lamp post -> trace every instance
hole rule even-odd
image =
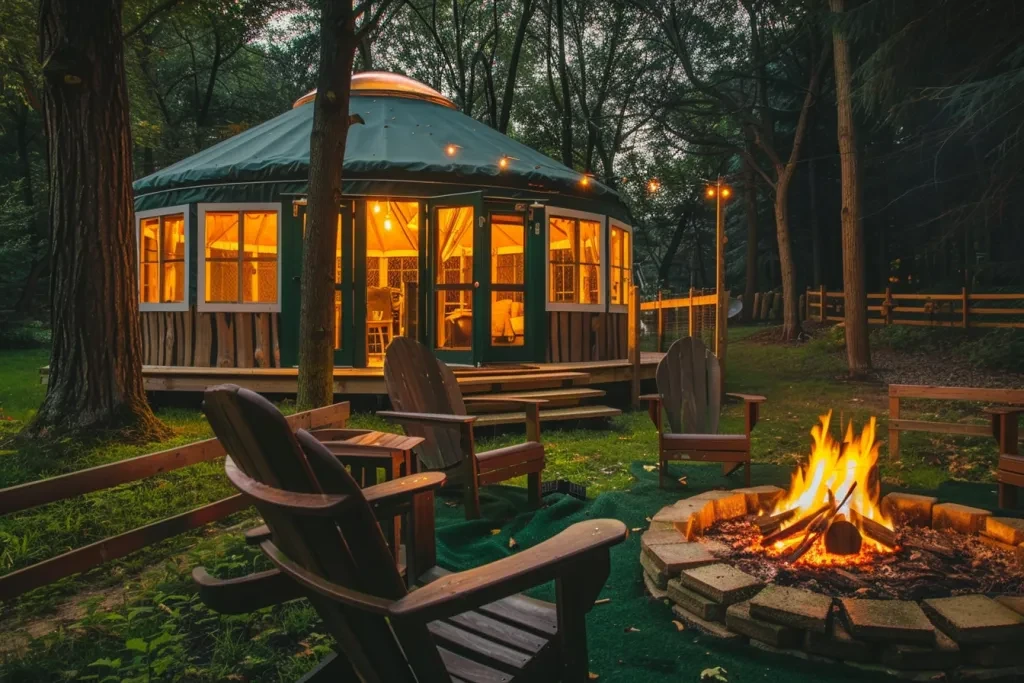
[[[716,292],[717,296],[715,342],[714,347],[721,369],[721,389],[724,396],[726,357],[726,345],[728,298],[728,293],[725,287],[725,247],[727,239],[724,233],[724,203],[732,196],[732,190],[719,176],[715,182],[707,186],[705,194],[708,199],[714,199],[716,203]]]

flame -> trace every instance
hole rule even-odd
[[[831,494],[838,505],[853,488],[853,493],[837,511],[856,525],[859,521],[851,515],[851,510],[889,529],[893,528],[892,522],[882,512],[879,502],[879,484],[877,465],[880,442],[876,440],[876,419],[872,417],[861,433],[859,438],[855,438],[853,424],[849,423],[842,443],[835,441],[829,432],[832,414],[830,410],[811,431],[814,446],[808,462],[794,472],[788,493],[777,503],[771,515],[793,510],[797,512],[779,528],[786,528],[828,504]],[[862,533],[862,549],[857,555],[837,556],[826,552],[822,538],[802,557],[801,562],[816,564],[858,564],[870,561],[874,556],[892,551]],[[804,533],[798,533],[789,538],[775,543],[768,550],[770,554],[782,554],[792,549],[804,539]]]

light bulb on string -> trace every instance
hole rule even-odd
[[[378,214],[379,214],[380,210],[380,204],[378,203],[374,203],[373,209],[373,213]]]
[[[385,231],[390,231],[392,228],[392,220],[391,222],[390,216],[389,216],[385,218],[383,225]]]

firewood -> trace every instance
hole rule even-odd
[[[763,535],[767,535],[776,531],[781,524],[787,521],[795,515],[797,511],[795,508],[774,515],[758,517],[754,519],[754,523],[759,529]]]
[[[908,549],[920,550],[950,560],[955,558],[956,554],[952,549],[923,541],[909,541],[903,546]]]
[[[829,526],[824,536],[825,548],[830,553],[840,555],[852,555],[857,553],[861,550],[862,540],[860,532],[855,525],[845,520],[834,520]]]
[[[858,527],[870,538],[890,549],[897,548],[897,543],[896,532],[888,529],[876,522],[862,515],[855,510],[851,510],[851,521]]]
[[[835,506],[833,493],[829,490],[829,509],[814,520],[802,542],[785,560],[790,563],[794,563],[807,552],[829,527],[841,508],[845,505],[857,487],[857,482],[854,482],[840,503]]]
[[[781,540],[784,540],[793,536],[808,528],[821,514],[828,512],[831,508],[831,503],[826,503],[810,514],[801,518],[788,527],[775,532],[764,537],[761,542],[762,547],[767,547]]]

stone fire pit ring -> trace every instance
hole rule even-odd
[[[1024,596],[973,594],[915,600],[833,597],[806,589],[767,584],[730,564],[726,546],[703,536],[717,522],[766,513],[785,493],[776,486],[760,486],[724,491],[706,491],[665,507],[652,517],[650,528],[642,534],[640,561],[648,593],[670,604],[674,617],[685,627],[719,639],[748,644],[759,649],[801,658],[843,663],[867,671],[920,681],[1024,681]],[[903,524],[981,536],[985,542],[1024,557],[1024,520],[995,517],[988,511],[912,494],[890,493],[882,499],[883,512]]]

